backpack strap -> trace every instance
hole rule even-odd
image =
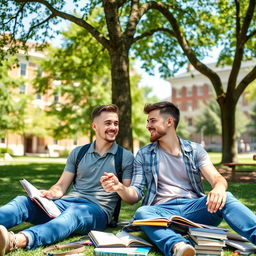
[[[123,175],[122,167],[123,149],[122,147],[118,145],[118,148],[116,153],[114,157],[116,174],[119,181],[122,182],[122,173]],[[119,212],[120,214],[121,203],[121,199],[118,195],[118,200],[115,208],[114,211],[111,222],[109,224],[110,227],[116,227],[118,222]],[[78,165],[88,150],[91,144],[84,144],[80,149],[77,156],[75,166],[77,172]]]
[[[81,160],[84,156],[88,150],[91,144],[89,143],[90,144],[86,144],[81,147],[79,151],[77,156],[75,166],[77,172],[77,170],[78,166]]]
[[[115,167],[117,175],[119,181],[122,182],[122,173],[123,175],[122,166],[123,149],[122,147],[118,145],[118,147],[117,151],[115,155]],[[109,227],[117,227],[118,219],[121,207],[121,198],[122,197],[118,196],[118,200],[110,223],[109,222]]]

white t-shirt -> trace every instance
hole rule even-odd
[[[182,153],[177,156],[168,153],[159,147],[158,149],[159,159],[159,164],[158,183],[156,196],[152,204],[161,204],[171,200],[175,198],[198,198],[197,194],[194,192],[189,179],[187,173]],[[198,154],[199,167],[207,166],[212,164],[208,155],[206,151],[203,148]]]

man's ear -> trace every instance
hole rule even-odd
[[[93,122],[92,124],[92,128],[95,132],[96,130],[96,126],[97,126],[95,122]]]
[[[174,123],[174,121],[172,117],[168,117],[170,118],[167,118],[167,123],[170,128]]]

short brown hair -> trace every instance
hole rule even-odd
[[[172,103],[167,101],[161,101],[163,102],[152,103],[154,104],[149,104],[145,105],[144,109],[144,113],[149,114],[151,111],[160,109],[160,114],[166,114],[170,115],[174,118],[174,122],[175,128],[176,129],[178,125],[180,117],[180,112],[178,108]]]
[[[118,109],[117,105],[113,104],[108,104],[110,105],[100,105],[98,106],[92,111],[91,116],[92,120],[93,120],[97,117],[104,111],[109,112],[113,112],[119,114],[119,107]]]

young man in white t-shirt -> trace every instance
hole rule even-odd
[[[137,154],[134,163],[134,172],[132,182],[130,187],[123,186],[116,178],[113,174],[105,174],[101,181],[106,191],[116,191],[125,202],[132,204],[142,199],[146,187],[147,192],[143,200],[142,207],[138,208],[134,216],[135,219],[143,219],[159,217],[165,217],[169,218],[173,215],[178,215],[199,223],[213,225],[217,226],[223,219],[237,232],[256,245],[256,215],[240,202],[229,192],[227,192],[227,182],[220,174],[212,164],[206,151],[199,144],[179,138],[176,133],[176,129],[179,122],[180,113],[178,108],[170,102],[158,102],[158,103],[146,105],[143,111],[148,114],[147,127],[150,133],[150,140],[152,143],[140,149]],[[188,241],[178,233],[174,229],[150,226],[141,226],[141,228],[156,245],[161,250],[164,255],[187,256],[193,256],[195,251]],[[201,181],[201,175],[211,184],[212,188],[208,195],[205,195]]]

